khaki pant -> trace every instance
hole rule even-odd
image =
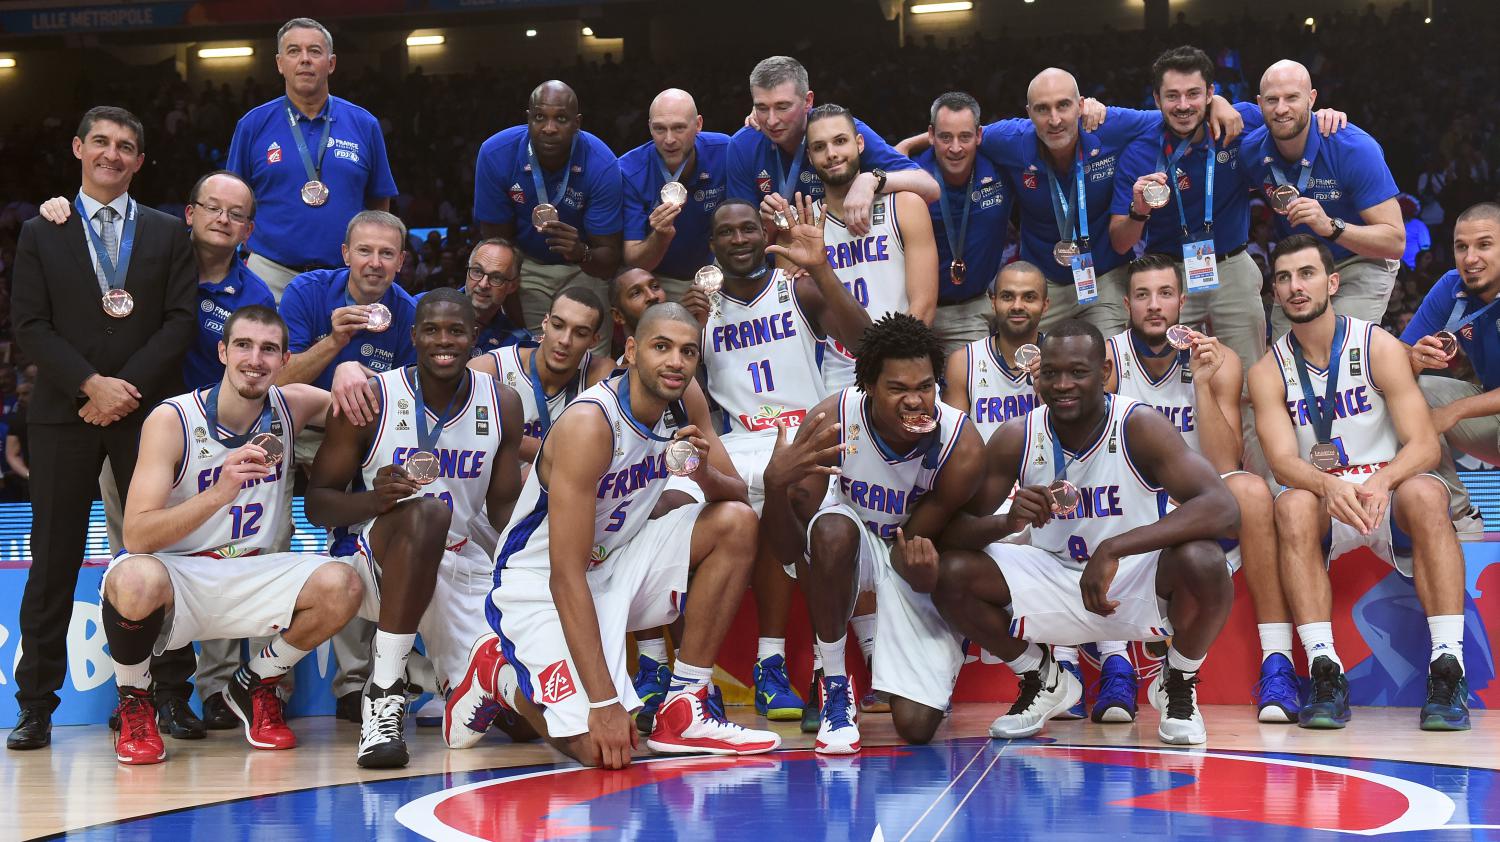
[[[1106,339],[1123,331],[1127,323],[1124,302],[1128,272],[1128,264],[1123,264],[1096,278],[1098,297],[1095,302],[1081,306],[1077,300],[1076,288],[1072,283],[1062,284],[1048,283],[1049,306],[1041,321],[1040,331],[1045,333],[1055,324],[1068,318],[1079,317],[1095,325]]]
[[[584,286],[598,294],[604,317],[598,340],[591,350],[596,354],[609,355],[611,335],[609,311],[609,289],[607,283],[584,272],[576,266],[569,264],[542,264],[528,259],[522,266],[520,278],[520,299],[527,328],[538,334],[543,321],[556,295],[565,288],[576,285]]]
[[[947,355],[969,343],[987,337],[991,331],[991,318],[994,311],[992,301],[988,295],[982,294],[967,301],[939,305],[936,310],[933,328]]]
[[[1218,263],[1219,285],[1215,290],[1188,294],[1182,306],[1179,322],[1191,326],[1204,325],[1210,333],[1239,356],[1244,373],[1266,353],[1266,319],[1261,297],[1262,277],[1259,267],[1246,251]],[[1183,267],[1179,262],[1178,269],[1181,277]]]
[[[279,305],[285,289],[291,280],[300,273],[293,269],[282,265],[257,254],[252,254],[246,262],[247,268],[254,274],[266,283]]]
[[[1384,317],[1400,265],[1399,261],[1357,257],[1351,257],[1336,265],[1340,280],[1339,288],[1332,300],[1333,309],[1338,314],[1352,317],[1379,324]],[[1273,338],[1278,338],[1289,329],[1289,323],[1278,304],[1272,308]]]
[[[1439,463],[1434,472],[1448,485],[1450,492],[1450,512],[1456,519],[1468,512],[1472,504],[1467,490],[1458,477],[1453,451],[1458,451],[1491,464],[1500,464],[1500,416],[1486,416],[1460,421],[1442,437],[1442,450]],[[1438,408],[1482,393],[1482,389],[1474,384],[1448,377],[1433,375],[1423,375],[1418,378],[1418,383],[1430,407]]]

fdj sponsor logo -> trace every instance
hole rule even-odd
[[[539,675],[539,683],[542,702],[546,704],[556,704],[576,694],[576,687],[566,661],[559,661],[543,669]]]
[[[771,429],[780,426],[796,428],[802,423],[806,415],[806,410],[789,410],[779,407],[774,407],[762,405],[758,414],[754,416],[743,414],[739,416],[742,423],[748,430],[754,431]]]

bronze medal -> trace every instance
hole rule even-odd
[[[419,484],[424,485],[430,484],[438,478],[440,463],[438,456],[430,451],[420,450],[409,456],[402,467],[408,477]]]
[[[1155,182],[1151,182],[1142,188],[1142,198],[1150,208],[1157,209],[1165,207],[1171,199],[1171,189],[1166,185]]]
[[[111,289],[101,298],[101,306],[108,315],[114,318],[124,318],[130,315],[133,311],[134,304],[132,295],[124,289]]]
[[[1048,487],[1048,493],[1051,500],[1051,508],[1054,515],[1064,516],[1071,515],[1078,507],[1081,497],[1078,488],[1065,479],[1056,479]]]
[[[282,462],[284,455],[284,446],[282,440],[271,432],[261,432],[250,439],[249,443],[261,448],[266,454],[265,461],[268,466],[275,466]]]
[[[1059,241],[1055,246],[1053,250],[1054,260],[1060,265],[1066,267],[1071,267],[1071,260],[1081,253],[1079,247],[1074,241]]]
[[[1309,454],[1309,460],[1314,467],[1323,472],[1330,472],[1340,466],[1340,460],[1337,447],[1330,442],[1318,442],[1311,447]]]
[[[1281,215],[1289,215],[1289,205],[1301,195],[1295,186],[1287,184],[1277,186],[1270,191],[1268,196],[1272,210]]]
[[[319,180],[314,179],[305,183],[302,187],[300,193],[302,201],[309,206],[316,207],[324,205],[328,200],[330,193],[326,185]]]
[[[1451,359],[1455,356],[1459,349],[1458,338],[1452,331],[1442,330],[1433,335],[1439,341],[1441,348],[1441,352],[1446,359]]]
[[[950,279],[953,284],[957,285],[963,283],[966,270],[966,263],[961,259],[955,258],[950,265]]]
[[[369,306],[365,330],[375,333],[383,332],[391,326],[393,319],[391,311],[384,304],[376,303]]]
[[[559,213],[556,207],[547,203],[540,203],[534,207],[531,216],[533,227],[539,229],[547,223],[559,221]]]
[[[670,443],[666,449],[664,456],[665,467],[673,476],[685,477],[690,475],[696,471],[701,463],[701,456],[697,448],[688,439],[676,439]]]

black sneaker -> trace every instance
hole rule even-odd
[[[1468,689],[1463,667],[1453,654],[1445,654],[1429,664],[1428,692],[1426,702],[1421,711],[1420,728],[1429,731],[1461,731],[1470,729],[1470,718],[1467,702]]]
[[[1298,723],[1300,727],[1311,729],[1343,729],[1352,716],[1348,700],[1348,682],[1339,665],[1325,655],[1315,657],[1310,667],[1311,685],[1307,701],[1299,712]]]
[[[390,688],[381,688],[371,684],[363,696],[363,715],[361,735],[357,756],[357,764],[364,768],[398,768],[406,766],[409,761],[409,753],[402,733],[406,708],[405,681],[398,679]]]
[[[234,730],[240,725],[239,720],[229,708],[222,693],[216,693],[204,700],[203,705],[204,714],[202,718],[205,726],[209,730]]]
[[[814,671],[801,718],[800,728],[803,733],[814,734],[818,733],[821,727],[822,689],[823,670],[819,669]]]
[[[206,724],[192,710],[187,699],[177,696],[166,696],[156,698],[155,704],[159,732],[180,740],[200,740],[207,736]]]

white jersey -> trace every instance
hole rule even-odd
[[[1181,434],[1188,446],[1195,451],[1201,452],[1196,422],[1196,401],[1188,351],[1173,351],[1171,367],[1159,378],[1152,377],[1131,340],[1131,330],[1127,330],[1109,339],[1109,354],[1115,363],[1117,378],[1116,393],[1151,406],[1163,414]]]
[[[1031,376],[1022,370],[1014,369],[996,353],[993,336],[968,343],[965,347],[967,379],[966,389],[971,418],[978,432],[987,442],[1001,425],[1014,418],[1026,415],[1038,404]]]
[[[1332,442],[1338,450],[1342,467],[1334,473],[1370,474],[1396,457],[1400,443],[1388,413],[1383,393],[1371,376],[1371,339],[1378,326],[1366,321],[1346,316],[1337,316],[1345,326],[1344,344],[1330,355],[1330,369],[1320,369],[1308,363],[1308,371],[1314,396],[1320,406],[1325,398],[1329,371],[1337,370],[1337,392],[1334,399],[1335,418],[1332,423]],[[1300,455],[1307,460],[1312,446],[1318,442],[1314,418],[1310,415],[1290,342],[1289,332],[1272,346],[1283,383],[1285,403],[1294,428]]]
[[[422,496],[441,498],[452,509],[447,538],[449,547],[461,545],[471,536],[473,521],[483,517],[494,459],[501,447],[501,407],[497,382],[487,374],[471,370],[468,400],[443,428],[434,449],[439,461],[439,477],[422,488]],[[373,488],[376,472],[387,464],[402,464],[420,448],[418,406],[411,380],[418,376],[414,368],[401,367],[375,376],[380,408],[375,438],[361,466],[364,488]],[[439,415],[446,407],[426,405],[427,424],[435,426]],[[362,535],[369,529],[373,519],[357,528]]]
[[[545,403],[549,424],[556,421],[568,402],[587,388],[587,378],[591,363],[591,352],[585,352],[575,375],[564,388],[551,395],[546,395],[531,374],[532,365],[521,363],[521,345],[511,345],[487,352],[495,359],[497,380],[517,392],[524,410],[523,435],[539,438],[543,435],[539,398]],[[541,348],[532,348],[532,362]]]
[[[1055,441],[1049,421],[1049,408],[1042,404],[1026,416],[1026,437],[1017,482],[1018,486],[1049,485],[1058,477],[1058,454],[1062,455],[1066,479],[1078,489],[1082,500],[1071,515],[1057,516],[1040,527],[1030,526],[1030,544],[1058,556],[1064,564],[1081,570],[1101,541],[1159,520],[1164,512],[1168,497],[1163,489],[1147,482],[1132,459],[1124,427],[1131,412],[1146,405],[1124,397],[1106,394],[1109,415],[1099,435],[1081,454],[1068,452]]]
[[[295,431],[292,416],[281,391],[273,386],[267,396],[274,416],[267,430],[280,436],[285,457],[275,468],[274,473],[265,479],[246,482],[232,502],[182,538],[159,550],[165,554],[193,555],[202,554],[230,558],[272,551],[282,525],[291,519],[292,482],[286,473],[294,450]],[[183,434],[183,454],[167,499],[167,507],[180,505],[210,489],[218,479],[227,454],[240,445],[228,446],[218,439],[235,435],[224,427],[212,431],[205,406],[210,389],[201,389],[163,401],[178,414]]]
[[[896,454],[881,440],[867,411],[868,397],[856,388],[846,388],[840,394],[838,404],[841,442],[847,446],[840,458],[841,472],[836,481],[837,501],[853,509],[873,535],[892,542],[897,528],[905,525],[920,498],[934,487],[968,420],[962,412],[941,402],[937,403],[939,425],[926,444],[909,454]]]
[[[610,464],[597,483],[592,556],[589,577],[594,584],[607,580],[611,572],[609,559],[613,552],[629,543],[647,521],[672,475],[666,470],[664,455],[668,443],[648,436],[622,406],[620,391],[628,383],[629,374],[607,379],[584,391],[564,412],[602,412],[611,427],[613,453]],[[549,545],[549,493],[540,480],[541,470],[533,470],[527,477],[508,524],[501,536],[495,574],[497,586],[503,569],[517,565],[550,571],[550,558],[547,552],[521,552],[526,549]],[[668,411],[651,430],[652,435],[669,439],[675,428]],[[585,501],[569,500],[563,504],[571,506],[583,505]],[[554,440],[544,439],[543,450]]]
[[[773,436],[778,424],[799,426],[808,411],[825,396],[820,368],[820,340],[798,303],[794,283],[779,269],[773,272],[762,290],[750,301],[741,301],[723,292],[719,314],[710,316],[703,337],[703,364],[709,393],[723,411],[726,438],[745,436]]]
[[[824,236],[827,259],[840,281],[875,322],[892,313],[908,313],[910,309],[907,287],[904,245],[900,232],[893,195],[876,196],[871,208],[870,230],[862,237],[853,236],[842,221],[825,209],[823,200],[819,199],[815,208],[825,216]],[[824,369],[829,392],[853,384],[852,355],[836,340],[828,337]]]

